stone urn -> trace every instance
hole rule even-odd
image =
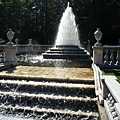
[[[100,30],[100,28],[96,28],[98,29],[94,32],[94,36],[97,42],[96,41],[95,46],[101,46],[102,44],[100,42],[101,39],[103,34]]]
[[[13,29],[9,29],[9,31],[7,33],[7,37],[9,41],[7,44],[8,45],[14,45],[14,43],[12,41],[14,37],[15,33],[11,30]]]

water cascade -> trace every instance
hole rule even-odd
[[[97,99],[95,95],[95,88],[92,81],[89,80],[84,83],[79,83],[78,85],[78,80],[70,83],[66,80],[62,80],[62,82],[59,81],[55,79],[54,78],[50,80],[44,79],[43,81],[40,79],[35,81],[35,79],[31,81],[25,80],[15,80],[8,78],[10,79],[0,79],[0,118],[10,117],[9,118],[9,120],[22,120],[26,120],[26,118],[31,120],[35,119],[36,120],[64,120],[62,119],[69,120],[97,120],[98,118],[97,105]]]

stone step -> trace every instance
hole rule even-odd
[[[23,74],[23,75],[16,74],[14,75],[10,74],[6,74],[5,76],[5,74],[1,74],[0,77],[0,82],[11,81],[9,82],[14,81],[12,82],[17,81],[17,82],[19,81],[23,81],[32,82],[30,81],[35,82],[49,82],[47,83],[51,82],[60,83],[64,83],[68,84],[66,83],[75,84],[85,84],[94,85],[94,79],[90,78],[75,78],[77,77],[73,78],[75,77],[71,78],[63,77],[57,76],[59,77],[55,76],[53,77],[47,76],[49,77],[44,76],[46,77],[42,76],[44,77],[40,76],[36,75],[37,76],[33,75],[35,76],[31,75],[32,76],[28,75],[28,76]],[[63,73],[62,75],[64,75]]]
[[[82,98],[72,97],[68,96],[70,97],[60,96],[49,95],[39,94],[41,95],[37,94],[22,93],[12,92],[1,92],[0,90],[0,96],[2,96],[2,100],[1,98],[0,103],[5,103],[7,105],[16,105],[31,106],[29,107],[35,106],[49,108],[53,109],[57,108],[62,109],[67,109],[77,111],[77,110],[88,111],[97,111],[97,108],[96,103],[97,99],[93,98],[94,99],[86,98]]]
[[[45,120],[49,119],[50,120],[50,119],[53,120],[70,120],[68,119],[77,120],[87,119],[92,120],[96,120],[98,115],[96,112],[92,112],[88,113],[89,112],[83,112],[79,110],[78,111],[74,111],[65,109],[64,110],[54,109],[38,108],[36,105],[35,107],[21,106],[15,105],[17,106],[7,105],[0,105],[0,110],[6,111],[3,113],[6,114],[13,114],[13,112],[15,116],[21,115],[22,117],[22,115],[26,117],[27,118],[31,118],[33,117],[34,119]]]
[[[23,81],[17,80],[0,80],[0,90],[3,91],[12,91],[21,92],[34,93],[39,94],[37,93],[42,93],[46,94],[49,93],[57,95],[63,95],[70,96],[68,95],[82,97],[84,96],[93,97],[91,98],[95,97],[95,86],[91,84],[92,85],[88,84],[84,84],[70,83],[66,83],[62,82],[64,83],[56,82],[44,82],[46,81],[42,82],[29,81],[21,80]]]
[[[55,53],[57,54],[53,53],[54,54],[50,53],[52,54],[43,53],[44,60],[45,59],[77,59],[84,60],[85,61],[89,59],[91,62],[91,57],[87,54],[59,54]]]
[[[78,49],[82,49],[84,48],[77,46],[79,45],[57,45],[54,47],[59,48],[69,48],[67,49],[71,48]]]
[[[50,48],[50,51],[69,51],[67,52],[71,51],[75,51],[78,52],[76,51],[84,52],[85,50],[84,49],[74,48],[69,48],[63,47],[65,48]]]
[[[76,45],[71,46],[73,45],[58,45],[54,47],[49,49],[47,52],[42,54],[44,59],[78,59],[82,61],[83,62],[87,60],[88,62],[88,60],[92,61],[91,58],[90,54],[83,48],[80,47]]]
[[[63,109],[67,109],[71,110],[76,111],[80,110],[85,112],[89,111],[90,112],[97,112],[97,98],[93,98],[87,97],[88,98],[78,97],[74,97],[68,96],[69,97],[64,96],[56,95],[49,94],[51,95],[45,94],[31,94],[27,93],[11,92],[6,92],[0,91],[0,97],[1,95],[0,104],[12,105],[16,106],[14,105],[22,106],[20,105],[24,106],[28,106],[32,107],[35,106],[47,108],[56,109],[56,108]]]
[[[57,50],[53,51],[49,50],[45,52],[48,54],[87,54],[87,52],[83,51],[72,51],[68,50],[70,51],[64,50],[65,51]]]

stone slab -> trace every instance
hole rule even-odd
[[[77,81],[82,80],[92,81],[94,80],[94,76],[93,72],[91,68],[67,68],[51,67],[44,67],[28,66],[15,66],[17,67],[10,68],[6,70],[1,71],[0,73],[0,77],[6,78],[4,77],[15,78],[24,78],[22,79],[28,78],[26,79],[31,78],[37,78],[37,79],[41,78],[50,79],[55,78],[61,80],[63,79],[72,80],[70,81],[75,80],[79,80]]]

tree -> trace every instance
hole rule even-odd
[[[120,5],[117,1],[113,0],[79,0],[81,1],[77,0],[74,3],[75,8],[74,9],[75,13],[77,17],[77,21],[79,25],[79,27],[81,34],[81,39],[82,43],[86,43],[88,39],[92,40],[92,44],[96,43],[95,42],[95,40],[93,34],[97,27],[100,27],[103,33],[102,43],[105,44],[117,44],[117,40],[119,37],[118,30],[119,32],[120,26],[120,22],[119,24],[120,16],[120,8],[119,10]]]
[[[6,39],[6,32],[10,29],[8,28],[12,28],[15,33],[15,37],[19,38],[19,43],[28,43],[28,38],[32,38],[34,43],[45,44],[54,44],[55,39],[57,34],[58,26],[60,22],[60,20],[64,11],[67,6],[68,1],[70,2],[70,5],[73,9],[73,11],[76,17],[76,22],[79,28],[80,33],[80,37],[81,43],[86,44],[88,39],[90,39],[92,44],[96,42],[93,35],[97,27],[100,27],[103,34],[102,43],[105,44],[118,44],[117,42],[120,37],[119,35],[120,27],[120,4],[119,0],[4,0],[0,0],[0,27],[1,31],[0,34],[0,38]]]

